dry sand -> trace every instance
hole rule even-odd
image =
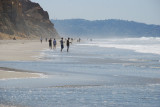
[[[42,50],[47,49],[48,49],[48,42],[44,42],[41,44],[39,40],[0,40],[0,61],[34,61],[39,60],[38,57],[34,57],[37,56],[39,56]],[[9,69],[0,67],[0,79],[5,79],[22,78],[30,78],[35,77],[33,78],[40,77],[40,76],[41,75],[30,72],[26,72],[19,70]]]
[[[41,44],[39,40],[0,40],[0,61],[30,61],[39,60],[34,56],[39,56],[41,51],[41,50],[48,49],[48,42],[44,42]]]

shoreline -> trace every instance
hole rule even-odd
[[[44,50],[49,49],[49,42],[44,40],[43,41],[41,44],[40,40],[0,40],[0,61],[32,61],[36,61],[41,60],[41,54],[43,51]],[[44,76],[45,76],[45,74],[34,72],[22,70],[12,69],[14,68],[8,68],[1,66],[0,67],[0,80],[4,79],[11,79],[28,78],[40,78]],[[57,47],[60,47],[59,39],[57,39]]]
[[[43,41],[41,44],[40,40],[0,40],[0,61],[37,61],[42,59],[39,57],[43,51],[43,50],[50,49],[49,46],[49,42],[44,40]],[[57,46],[55,47],[60,47],[60,39],[56,39],[57,43]],[[53,40],[52,43],[52,49],[50,50],[53,50]],[[63,44],[66,45],[66,41],[64,40],[65,43]],[[75,41],[72,42],[75,43]]]
[[[48,44],[49,43],[43,40],[41,44],[40,40],[0,40],[0,61],[37,61],[41,59],[37,56],[40,56],[42,51],[49,48]],[[45,77],[45,74],[36,72],[21,70],[16,69],[12,68],[5,68],[7,67],[0,66],[0,80],[17,79],[37,78],[41,78]]]
[[[15,107],[17,106],[12,106],[0,104],[0,107]]]
[[[46,77],[46,75],[42,73],[35,72],[22,70],[9,68],[4,67],[0,67],[0,80],[16,79],[20,79],[35,78],[42,78]]]

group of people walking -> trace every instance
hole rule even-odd
[[[73,43],[71,42],[70,42],[70,38],[68,38],[66,42],[67,50],[68,53],[69,51],[70,43]],[[64,47],[64,45],[65,41],[64,43],[63,39],[62,37],[60,41],[61,47],[61,53],[63,49]]]
[[[54,37],[53,44],[53,49],[56,49],[57,42],[55,38]],[[49,44],[49,48],[52,49],[52,39],[51,38],[48,40]]]
[[[53,49],[56,49],[57,42],[55,38],[54,37],[53,41],[52,41],[51,37],[48,41],[49,43],[49,48],[52,49],[52,43],[53,45]],[[70,44],[73,42],[70,42],[70,38],[69,37],[66,41],[67,51],[68,53],[69,51]],[[63,51],[64,47],[65,40],[64,42],[63,38],[62,37],[60,41],[61,49],[61,53]],[[46,40],[47,40],[47,39],[46,38]]]

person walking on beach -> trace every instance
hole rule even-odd
[[[64,42],[62,37],[60,42],[61,46],[61,53],[64,47]]]
[[[54,37],[53,44],[53,49],[56,49],[56,45],[57,45],[55,38]]]
[[[71,44],[73,42],[73,38],[71,38]]]
[[[79,43],[81,41],[80,37],[79,39]]]
[[[52,49],[52,39],[50,37],[49,42],[49,48]]]
[[[42,36],[40,39],[40,40],[42,44],[42,39],[43,41]]]
[[[67,53],[69,51],[69,47],[71,42],[69,41],[70,39],[69,37],[66,44],[67,46]]]

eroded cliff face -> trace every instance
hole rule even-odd
[[[11,38],[15,36],[22,38],[31,38],[48,37],[59,37],[59,36],[54,26],[49,19],[49,16],[47,12],[42,9],[38,3],[34,3],[29,0],[0,0],[0,39],[6,38],[2,35],[3,32],[6,36],[6,33]]]

